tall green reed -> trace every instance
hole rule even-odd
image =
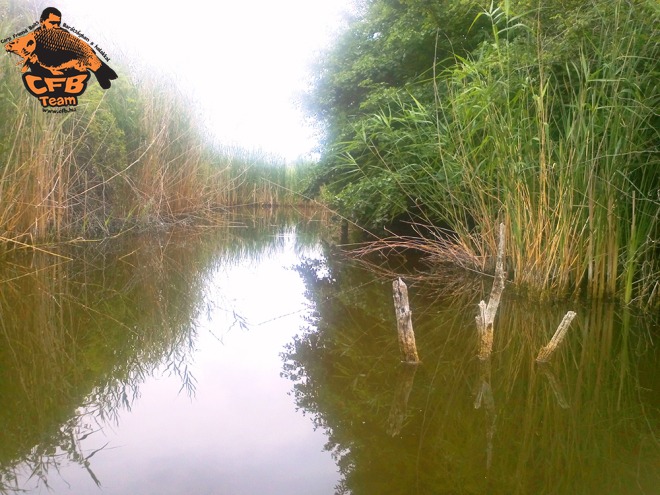
[[[418,234],[426,240],[426,250],[482,270],[487,270],[496,250],[497,226],[503,220],[507,225],[510,276],[518,286],[546,296],[584,293],[597,299],[617,295],[624,301],[657,306],[660,271],[657,254],[660,203],[657,116],[658,99],[657,74],[652,62],[659,57],[658,43],[642,35],[658,28],[640,25],[640,13],[626,10],[624,3],[616,2],[595,32],[599,34],[573,46],[571,57],[548,47],[541,25],[528,30],[511,40],[497,35],[470,58],[457,60],[457,65],[419,86],[433,88],[435,103],[400,92],[382,112],[360,122],[356,140],[343,144],[344,160],[338,168],[341,177],[351,182],[338,196],[349,213],[351,205],[371,204],[370,216],[360,218],[369,223],[407,211],[416,219]],[[510,33],[509,24],[494,33]]]
[[[305,162],[287,163],[283,158],[258,150],[242,149],[227,147],[220,150],[220,156],[225,156],[231,165],[226,169],[226,180],[232,185],[231,192],[227,199],[227,204],[233,206],[291,206],[300,205],[307,202],[303,194],[313,165]]]

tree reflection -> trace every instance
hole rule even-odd
[[[650,335],[658,332],[658,322],[619,312],[607,304],[581,308],[562,349],[558,351],[551,366],[538,366],[533,359],[552,334],[566,309],[563,305],[541,305],[517,300],[514,294],[504,295],[496,323],[493,355],[486,363],[477,359],[478,345],[474,322],[476,303],[491,285],[475,290],[474,281],[465,283],[471,290],[443,294],[418,282],[411,287],[414,330],[423,363],[414,376],[401,376],[389,279],[330,254],[326,262],[306,262],[299,267],[315,310],[303,332],[291,342],[283,356],[284,375],[291,379],[296,403],[328,436],[327,448],[334,456],[343,477],[336,494],[436,494],[471,493],[478,494],[651,493],[660,480],[656,468],[660,455],[656,433],[660,417],[657,400],[657,352]]]

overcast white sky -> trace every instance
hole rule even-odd
[[[309,73],[310,64],[321,49],[329,44],[333,35],[342,27],[342,16],[353,0],[228,0],[202,1],[198,0],[162,1],[119,0],[101,3],[84,0],[25,0],[37,10],[51,5],[61,9],[64,22],[82,32],[104,49],[111,60],[120,60],[125,57],[141,65],[147,63],[172,76],[186,91],[190,91],[202,104],[200,109],[222,143],[260,149],[292,160],[311,151],[316,143],[312,129],[305,125],[302,112],[297,104]]]

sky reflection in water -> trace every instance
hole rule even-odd
[[[104,494],[262,494],[331,494],[338,478],[336,465],[323,447],[326,440],[321,431],[314,431],[310,419],[295,410],[290,381],[280,376],[282,362],[279,353],[298,331],[308,310],[300,275],[292,267],[303,257],[319,257],[319,251],[314,248],[295,248],[295,234],[287,233],[263,258],[247,257],[229,264],[219,263],[207,288],[208,312],[199,318],[196,349],[191,359],[190,371],[196,382],[193,398],[182,389],[181,378],[164,369],[139,387],[140,396],[129,411],[121,411],[118,425],[108,425],[82,442],[82,450],[88,454],[106,444],[90,461]],[[61,470],[61,477],[51,476],[48,481],[55,493],[100,493],[90,476],[80,465],[70,464]],[[48,493],[43,485],[33,493]]]
[[[379,275],[356,260],[349,261],[318,240],[338,233],[317,220],[276,219],[268,215],[230,223],[226,229],[196,238],[192,231],[143,236],[105,249],[74,248],[69,263],[28,252],[0,262],[0,460],[0,495],[16,486],[47,494],[46,482],[56,494],[324,494],[431,495],[461,493],[504,495],[553,495],[599,493],[632,495],[656,493],[659,479],[658,320],[604,303],[587,306],[571,301],[543,304],[521,298],[507,287],[497,316],[493,355],[486,362],[478,359],[474,316],[478,301],[490,292],[488,278],[448,276],[428,285],[402,272],[409,285],[417,344],[423,364],[412,373],[400,367],[389,271]],[[569,308],[578,311],[564,342],[547,367],[533,361]]]

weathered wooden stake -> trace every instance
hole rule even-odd
[[[540,349],[539,353],[536,359],[537,362],[546,362],[550,360],[554,352],[563,340],[570,324],[576,315],[576,313],[572,311],[568,311],[561,322],[552,338],[548,344]]]
[[[401,351],[404,357],[404,362],[412,364],[419,363],[411,317],[411,311],[409,307],[407,285],[399,278],[393,282],[393,294],[398,330],[398,338]]]
[[[495,276],[488,303],[482,300],[479,304],[479,315],[476,316],[477,329],[480,337],[479,359],[484,360],[491,356],[493,341],[493,325],[505,283],[504,259],[505,249],[505,227],[502,222],[499,227],[499,240],[496,264]]]

